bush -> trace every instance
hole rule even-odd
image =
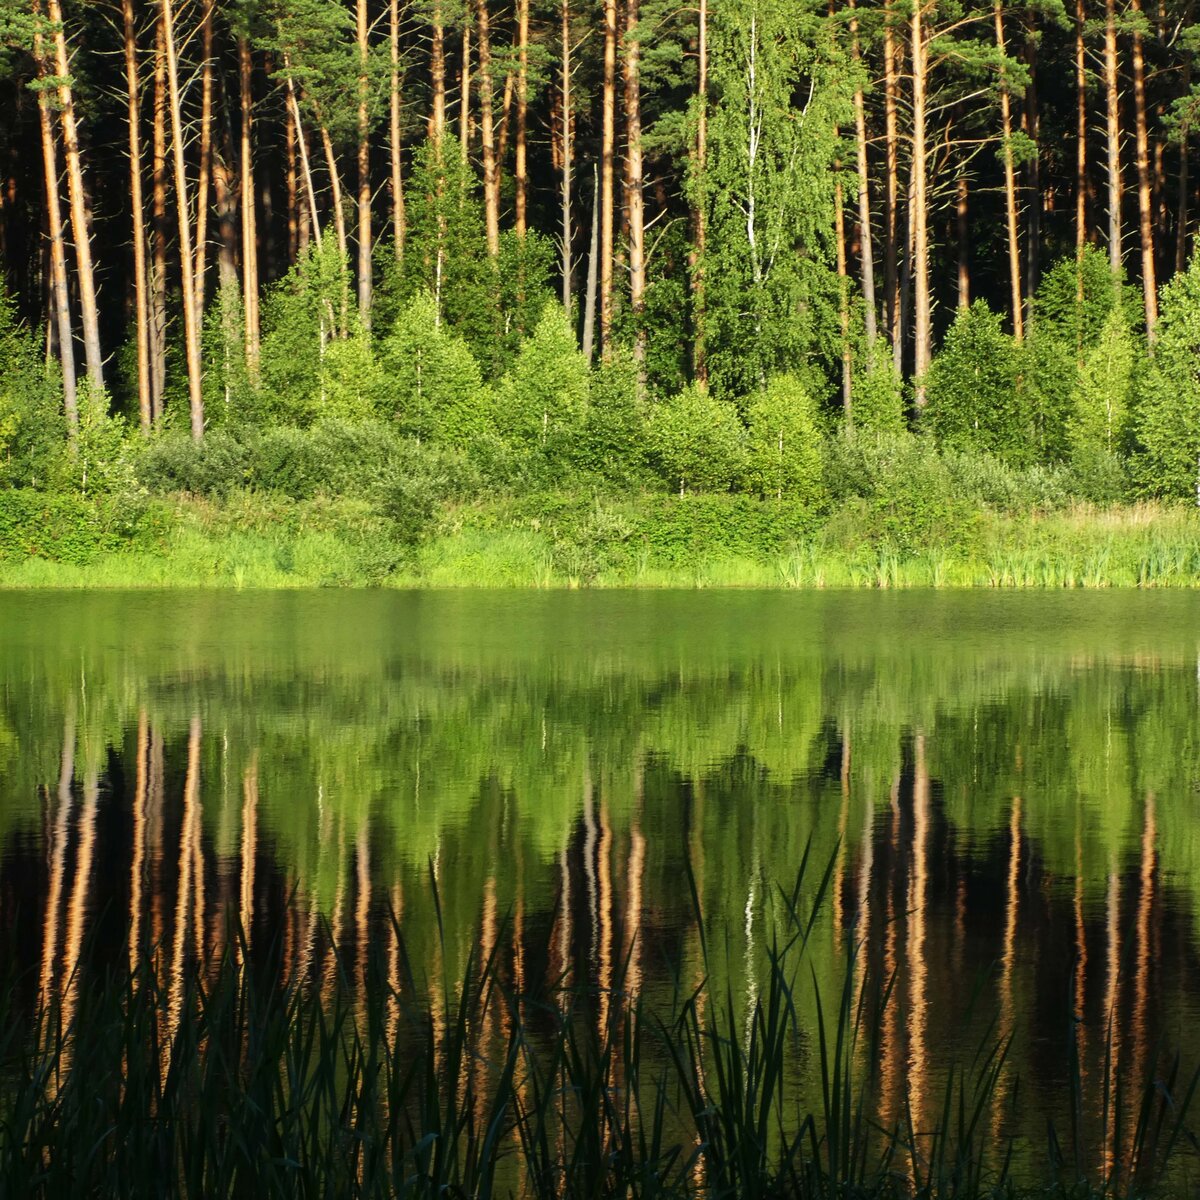
[[[666,565],[684,565],[701,557],[725,555],[765,560],[780,555],[811,536],[817,523],[809,505],[789,500],[761,500],[747,495],[685,495],[648,498],[637,509],[632,537],[643,544],[653,560]]]
[[[823,497],[823,469],[816,405],[808,390],[792,375],[780,375],[771,380],[764,392],[753,398],[748,409],[747,461],[745,475],[746,486],[760,495],[792,500],[815,507]]]
[[[701,387],[694,385],[658,405],[652,412],[648,427],[648,447],[663,479],[682,496],[690,489],[705,491],[728,491],[741,475],[745,460],[744,430],[732,405],[718,399]]]
[[[378,486],[377,510],[390,521],[395,539],[407,547],[413,547],[425,538],[433,526],[437,512],[446,501],[464,499],[478,491],[479,477],[467,457],[452,449],[422,445],[414,441],[405,441],[398,446],[387,475]]]
[[[851,422],[855,429],[869,433],[884,433],[899,434],[905,428],[903,385],[893,361],[891,349],[881,336],[866,350],[852,377]]]
[[[646,482],[646,405],[639,396],[638,367],[628,352],[619,351],[592,372],[586,422],[573,457],[577,467],[601,476],[614,483],[636,487]]]
[[[19,559],[34,557],[84,566],[100,554],[125,549],[149,550],[157,547],[170,529],[170,518],[165,509],[136,496],[107,496],[90,498],[68,494],[48,494],[30,489],[8,489],[0,491],[0,559]]]
[[[1022,468],[1014,467],[990,455],[950,450],[943,455],[954,493],[963,499],[999,512],[1014,514],[1054,510],[1065,506],[1070,500],[1074,483],[1074,475],[1063,466],[1047,466],[1039,464]]]
[[[1133,384],[1135,359],[1134,343],[1122,310],[1115,306],[1109,314],[1099,338],[1087,352],[1078,376],[1070,425],[1070,438],[1073,456],[1094,458],[1100,451],[1111,458],[1126,449],[1130,398]]]
[[[246,485],[249,480],[253,442],[248,445],[245,434],[240,436],[226,429],[208,431],[203,440],[197,444],[189,435],[169,432],[155,433],[136,460],[135,469],[138,482],[149,491],[159,493],[183,492],[220,498]]]
[[[320,493],[331,495],[364,496],[373,493],[392,473],[401,442],[392,429],[378,421],[351,422],[326,419],[305,430],[284,426],[265,431],[255,446],[251,467],[251,482],[258,487],[282,493],[296,499],[308,499]]]
[[[926,385],[927,405],[922,420],[944,446],[985,451],[1015,463],[1031,458],[1031,425],[1025,396],[1019,388],[1020,360],[1014,340],[1001,330],[1001,316],[992,312],[983,301],[977,301],[968,308],[960,309],[928,374]]]
[[[62,409],[61,378],[46,369],[36,335],[19,324],[14,303],[0,287],[0,483],[18,487],[45,487],[58,471],[63,459],[66,436],[66,423]]]
[[[1140,393],[1135,423],[1137,440],[1141,446],[1133,467],[1142,490],[1162,496],[1200,496],[1200,306],[1200,256],[1195,256],[1188,269],[1163,289],[1154,358],[1138,389]]]

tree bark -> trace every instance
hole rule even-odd
[[[204,0],[201,29],[202,45],[201,89],[202,93],[198,156],[198,178],[196,212],[195,268],[196,308],[198,318],[202,321],[206,300],[209,199],[213,153],[212,125],[213,117],[213,14],[214,0]]]
[[[471,122],[471,56],[470,23],[465,21],[462,36],[460,80],[460,112],[459,121],[461,158],[464,164],[469,161]]]
[[[914,350],[915,402],[918,409],[925,405],[925,378],[930,365],[932,353],[931,304],[929,282],[927,182],[926,173],[926,47],[923,17],[924,0],[915,0],[911,18],[912,62],[912,156],[913,194],[912,198],[914,301]]]
[[[64,410],[70,436],[74,437],[78,428],[78,413],[74,343],[71,318],[57,151],[48,89],[41,89],[37,97],[50,247],[51,281],[51,299],[63,381]],[[39,79],[44,79],[46,72],[40,26],[34,25],[34,53]]]
[[[161,5],[168,87],[176,198],[178,216],[182,281],[182,303],[185,335],[185,354],[188,382],[191,431],[194,441],[202,440],[204,429],[201,340],[196,301],[191,225],[184,153],[184,137],[174,31],[174,20],[171,0],[161,0]]]
[[[600,231],[600,210],[601,200],[598,173],[593,165],[593,189],[590,244],[586,285],[582,337],[582,354],[589,364],[593,361],[595,349],[595,321],[597,302],[598,266]]]
[[[524,238],[527,226],[527,196],[528,186],[527,153],[528,64],[529,0],[518,0],[517,11],[518,65],[516,87],[516,134],[514,176],[515,189],[514,206],[514,225],[517,236]]]
[[[1087,241],[1087,190],[1088,182],[1087,167],[1088,163],[1087,144],[1088,127],[1087,118],[1087,83],[1085,41],[1086,15],[1086,0],[1076,0],[1075,11],[1075,44],[1076,123],[1075,202],[1075,228],[1077,256],[1082,257]]]
[[[693,305],[693,375],[696,383],[705,387],[708,379],[706,348],[706,232],[707,101],[708,95],[707,0],[699,0],[698,25],[697,127],[695,150],[695,184],[696,194],[693,219],[694,235],[694,265],[692,275]]]
[[[495,148],[493,119],[489,16],[487,0],[477,0],[479,79],[479,90],[481,121],[480,129],[482,153],[486,240],[489,255],[494,261],[499,255],[499,222],[500,190]]]
[[[1142,283],[1147,340],[1151,343],[1155,341],[1158,310],[1151,169],[1146,103],[1144,49],[1142,33],[1137,22],[1142,15],[1141,0],[1131,0],[1130,9],[1135,21],[1131,39],[1135,122],[1135,140],[1138,187],[1139,223],[1142,270]]]
[[[389,96],[389,147],[390,151],[393,245],[396,260],[399,264],[403,259],[406,236],[406,220],[402,165],[402,135],[401,128],[402,96],[401,92],[399,0],[389,0],[389,41],[391,66]]]
[[[836,174],[835,195],[836,266],[838,278],[839,308],[839,322],[841,342],[842,391],[843,416],[847,426],[852,425],[852,365],[850,335],[850,302],[844,210],[844,197],[840,168]]]
[[[1115,0],[1106,0],[1104,71],[1106,98],[1107,179],[1108,187],[1108,236],[1110,264],[1115,280],[1119,278],[1122,265],[1121,184],[1120,165],[1120,124]]]
[[[865,312],[865,330],[868,346],[873,345],[877,337],[877,314],[874,271],[873,236],[871,218],[868,152],[864,97],[860,74],[855,88],[854,101],[856,146],[858,216],[860,232],[860,255],[861,283]],[[861,73],[861,57],[857,18],[854,0],[850,0],[850,28],[853,60]]]
[[[900,304],[899,255],[899,169],[898,100],[899,90],[897,64],[896,37],[893,26],[893,13],[890,3],[884,14],[885,127],[886,184],[885,189],[885,262],[884,266],[887,328],[892,344],[894,364],[897,371],[901,369],[903,353]]]
[[[573,287],[572,280],[572,169],[572,129],[570,15],[570,0],[561,0],[560,14],[561,26],[561,65],[562,151],[561,224],[562,260],[561,271],[563,308],[569,315],[572,310]]]
[[[165,40],[161,14],[156,26],[154,85],[152,169],[152,193],[153,248],[151,278],[151,327],[153,340],[151,364],[152,402],[152,422],[162,417],[165,399],[167,312],[167,125],[167,96]]]
[[[969,233],[969,185],[965,171],[959,173],[956,183],[956,206],[957,280],[957,304],[960,309],[970,306],[970,256]]]
[[[316,116],[330,184],[334,225],[339,251],[343,264],[349,264],[348,242],[348,236],[343,205],[343,194],[335,151],[330,133],[319,111]]]
[[[630,290],[630,306],[635,332],[634,356],[639,365],[644,363],[646,346],[644,323],[645,291],[646,282],[642,136],[640,108],[639,0],[627,0],[624,69],[624,93],[627,137],[626,204],[628,223]]]
[[[600,224],[600,249],[599,282],[600,304],[599,340],[602,356],[609,354],[613,314],[614,205],[614,166],[616,99],[617,7],[617,0],[604,0],[604,50],[603,54]]]
[[[1010,300],[1014,337],[1018,343],[1023,339],[1023,315],[1021,281],[1021,259],[1019,239],[1014,160],[1012,141],[1011,101],[1007,80],[1007,68],[1001,65],[1000,102],[1008,259]],[[1002,0],[994,0],[993,8],[996,48],[1002,60],[1007,53],[1002,14]]]
[[[1024,131],[1035,151],[1024,165],[1027,203],[1026,209],[1024,316],[1027,325],[1032,319],[1032,305],[1040,279],[1040,267],[1042,199],[1040,156],[1040,117],[1037,88],[1038,44],[1032,10],[1026,14],[1026,35],[1024,51],[1029,77],[1025,93],[1022,115]]]
[[[253,148],[253,103],[251,51],[248,38],[243,35],[238,38],[240,125],[240,157],[242,277],[247,365],[252,378],[256,377],[260,350],[260,324],[256,202]],[[295,129],[298,140],[303,135],[297,124]]]
[[[132,0],[122,0],[124,51],[127,97],[129,159],[134,271],[137,377],[140,425],[143,433],[149,433],[152,415],[151,396],[149,306],[141,158],[140,115],[140,93],[136,28]]]
[[[1189,219],[1188,211],[1189,199],[1189,136],[1190,124],[1186,117],[1180,122],[1179,135],[1179,152],[1180,156],[1177,199],[1175,256],[1174,261],[1175,273],[1181,273],[1186,269]],[[1184,96],[1191,93],[1193,62],[1191,51],[1187,51],[1184,58],[1182,88]],[[1190,3],[1187,9],[1190,17],[1191,7]]]
[[[68,183],[68,192],[75,253],[86,369],[89,380],[97,389],[104,386],[102,349],[100,340],[95,278],[77,122],[73,102],[73,89],[60,0],[48,0],[48,14],[53,30],[59,112]]]
[[[358,109],[357,116],[358,138],[358,268],[357,295],[360,321],[365,329],[370,330],[372,298],[372,258],[373,244],[371,207],[369,81],[368,71],[369,57],[369,18],[367,0],[356,0],[357,36],[360,70],[358,85]]]
[[[441,0],[434,0],[432,16],[431,51],[430,69],[433,95],[430,123],[430,138],[439,145],[445,133],[446,109],[445,64],[445,40],[444,19]]]

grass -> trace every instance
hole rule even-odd
[[[0,588],[126,588],[135,587],[295,588],[333,586],[536,588],[607,587],[686,588],[1135,588],[1200,586],[1200,514],[1190,508],[1143,504],[1104,509],[1081,505],[1045,514],[1006,515],[982,512],[975,523],[942,541],[926,539],[904,544],[867,535],[842,513],[793,546],[752,549],[721,544],[721,530],[695,533],[689,542],[665,546],[636,534],[637,504],[629,501],[623,511],[596,510],[609,524],[594,520],[559,525],[503,501],[447,511],[418,548],[396,540],[394,528],[365,502],[344,499],[295,502],[242,493],[221,504],[192,498],[174,501],[174,523],[158,548],[99,554],[84,565],[33,558],[0,560]]]
[[[653,1011],[625,989],[621,969],[603,995],[562,978],[522,996],[511,991],[485,940],[457,984],[420,985],[402,953],[402,931],[392,916],[366,966],[366,986],[327,944],[312,978],[293,974],[278,943],[255,958],[235,934],[230,951],[183,974],[141,967],[83,971],[47,1009],[29,1016],[21,979],[4,991],[0,1060],[0,1194],[16,1196],[303,1197],[723,1197],[873,1198],[1132,1197],[1167,1191],[1182,1150],[1192,1145],[1187,1121],[1196,1082],[1171,1069],[1135,1092],[1117,1153],[1085,1144],[1082,1120],[1041,1147],[1016,1147],[994,1133],[993,1113],[1007,1094],[1007,1043],[993,1037],[924,1104],[941,1115],[930,1130],[914,1131],[910,1095],[890,1128],[877,1124],[877,1053],[888,1006],[895,1003],[890,980],[863,980],[851,955],[837,996],[818,996],[815,1029],[797,1016],[799,989],[816,986],[806,955],[828,892],[831,870],[816,877],[806,854],[793,887],[781,891],[783,922],[767,953],[765,985],[749,1007],[708,983],[680,987],[668,1011]],[[819,1065],[818,1095],[811,1106],[799,1099],[792,1081],[805,1055]],[[1121,1127],[1122,1083],[1104,1075],[1103,1131]],[[1077,1067],[1066,1107],[1081,1114],[1086,1098]],[[1033,1178],[1020,1177],[1014,1163],[1041,1163]],[[710,953],[704,921],[697,921],[705,965]]]

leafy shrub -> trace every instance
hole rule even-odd
[[[152,549],[160,543],[170,528],[170,515],[161,506],[135,496],[86,497],[74,494],[49,494],[29,489],[0,489],[0,560],[35,557],[84,566],[100,554],[123,549]]]
[[[1168,496],[1197,496],[1200,488],[1200,256],[1194,256],[1188,269],[1163,289],[1154,359],[1139,386],[1140,395],[1135,423],[1140,450],[1135,460],[1135,472],[1143,491]]]
[[[751,400],[748,409],[747,459],[745,473],[746,486],[760,495],[793,500],[815,507],[823,495],[823,468],[816,405],[811,395],[801,382],[792,375],[779,375],[772,379],[765,390]]]
[[[1098,339],[1087,351],[1077,379],[1070,430],[1070,437],[1073,455],[1095,456],[1096,452],[1104,452],[1110,457],[1123,450],[1127,439],[1130,399],[1134,380],[1135,348],[1125,317],[1120,308],[1113,307]]]
[[[455,450],[406,441],[400,444],[378,489],[377,510],[391,522],[393,536],[401,544],[410,548],[423,540],[432,528],[437,512],[446,501],[464,499],[478,490],[479,477],[468,458]]]
[[[1074,255],[1063,257],[1053,264],[1043,277],[1033,301],[1034,327],[1066,345],[1074,356],[1096,344],[1114,307],[1123,309],[1130,325],[1141,310],[1140,294],[1125,286],[1123,279],[1114,279],[1107,252],[1088,244],[1079,258]]]
[[[740,476],[745,460],[744,430],[732,405],[715,397],[704,388],[694,385],[658,404],[652,411],[647,430],[650,453],[663,479],[682,496],[690,489],[715,492],[729,490]]]
[[[618,484],[636,486],[646,482],[646,407],[639,394],[637,365],[630,354],[619,350],[592,372],[587,418],[573,455],[576,466]]]
[[[1061,465],[1047,466],[1038,463],[1028,467],[1014,467],[991,455],[949,450],[943,456],[955,494],[978,505],[1012,514],[1054,510],[1065,506],[1071,498],[1074,481],[1073,473]]]
[[[922,419],[942,445],[986,451],[1013,462],[1029,460],[1031,447],[1031,430],[1026,398],[1019,388],[1020,361],[1014,341],[1001,330],[1001,315],[992,312],[983,301],[977,301],[968,308],[960,309],[946,336],[945,344],[931,366],[926,383],[927,406]]]
[[[809,504],[788,500],[763,500],[745,495],[692,495],[647,497],[638,507],[632,536],[644,546],[654,560],[668,565],[685,564],[699,557],[724,554],[765,560],[783,553],[812,535],[817,523]]]
[[[852,378],[852,395],[851,420],[855,428],[863,432],[899,433],[905,428],[903,389],[903,383],[895,367],[890,348],[883,338],[877,338],[873,344],[865,350]]]
[[[189,435],[166,431],[153,436],[137,458],[135,468],[138,482],[151,492],[162,493],[181,492],[216,497],[227,496],[231,491],[245,486],[249,480],[253,441],[228,430],[218,429],[207,432],[203,440],[197,444]]]
[[[296,499],[308,499],[318,494],[360,496],[370,494],[391,472],[401,442],[392,429],[378,421],[350,422],[326,418],[306,430],[283,426],[265,431],[255,446],[250,479],[257,486],[282,493]]]

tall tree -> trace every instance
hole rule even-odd
[[[1106,106],[1107,185],[1108,199],[1108,244],[1111,269],[1115,280],[1120,276],[1122,264],[1121,178],[1120,167],[1120,123],[1116,13],[1115,0],[1106,0],[1104,36],[1104,79]]]
[[[122,0],[124,56],[127,97],[130,188],[132,218],[135,307],[135,328],[137,363],[137,388],[140,425],[144,433],[149,431],[152,417],[150,367],[150,319],[143,190],[140,121],[140,90],[136,27],[133,0]]]
[[[1002,155],[1004,174],[1005,211],[1008,254],[1010,301],[1014,335],[1018,343],[1023,338],[1023,317],[1021,291],[1021,254],[1019,238],[1010,91],[1005,60],[1007,55],[1002,0],[994,0],[993,7],[996,47],[1001,60],[999,94],[1002,136]]]
[[[600,161],[600,186],[599,339],[602,354],[609,354],[614,312],[613,279],[614,249],[614,172],[616,107],[617,0],[604,0],[604,30],[602,96],[602,123]]]
[[[637,0],[626,0],[626,23],[624,53],[624,90],[626,133],[626,206],[628,217],[630,308],[635,330],[635,358],[640,363],[644,362],[646,347],[644,320],[646,277],[641,106],[639,5]]]
[[[370,25],[367,0],[356,0],[356,26],[359,67],[357,116],[358,220],[358,263],[357,296],[360,320],[365,328],[370,328],[372,299],[372,200],[370,146],[370,79],[369,70],[370,56],[369,35]]]
[[[1151,168],[1147,111],[1144,50],[1142,26],[1143,17],[1141,0],[1130,0],[1130,12],[1132,20],[1131,49],[1135,122],[1135,147],[1138,187],[1139,226],[1145,322],[1147,338],[1152,344],[1155,339],[1158,310],[1158,292],[1156,278],[1153,201],[1151,187]]]

